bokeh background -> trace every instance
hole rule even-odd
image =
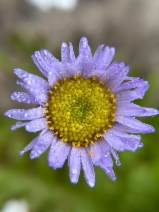
[[[111,181],[100,168],[95,167],[96,177],[96,184],[93,189],[88,187],[81,172],[78,185],[72,185],[69,180],[67,164],[61,169],[55,171],[47,166],[47,151],[40,158],[33,160],[29,160],[29,152],[19,159],[18,152],[34,138],[37,134],[30,134],[21,129],[11,132],[10,127],[16,121],[2,116],[5,110],[13,108],[29,108],[30,106],[14,102],[10,100],[10,94],[21,89],[15,82],[17,78],[13,75],[12,68],[19,67],[32,73],[40,75],[38,70],[31,60],[30,56],[34,51],[42,48],[46,48],[53,53],[56,57],[60,59],[60,46],[62,41],[70,41],[74,43],[76,55],[78,52],[78,43],[81,36],[87,36],[93,52],[94,52],[98,45],[102,43],[116,48],[116,54],[115,59],[123,61],[131,66],[130,76],[137,76],[149,81],[150,87],[143,100],[136,101],[136,103],[149,107],[159,108],[159,94],[158,96],[159,85],[159,0],[63,0],[59,1],[51,0],[26,0],[0,0],[0,116],[0,211],[13,212],[13,206],[7,209],[6,203],[11,200],[18,201],[23,204],[25,209],[15,209],[16,212],[94,212],[103,212],[107,211],[112,212],[123,212],[127,211],[132,212],[159,212],[159,117],[141,118],[142,121],[153,125],[157,129],[156,133],[141,136],[144,147],[138,150],[134,153],[128,151],[119,153],[122,165],[119,168],[114,162],[114,168],[117,178],[116,182]]]

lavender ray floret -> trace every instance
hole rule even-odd
[[[96,63],[96,69],[102,70],[106,70],[107,66],[108,67],[112,60],[115,54],[115,48],[113,47],[106,46],[102,52],[101,53],[99,58],[98,56],[98,61]]]
[[[120,130],[124,132],[135,133],[141,133],[143,132],[139,129],[135,129],[124,125],[120,123],[114,123],[112,128],[115,129]]]
[[[38,118],[44,117],[45,115],[42,108],[40,107],[36,108],[28,109],[27,110],[23,109],[12,109],[5,112],[4,115],[5,115],[11,118],[18,120],[30,120]]]
[[[121,102],[129,102],[134,100],[140,98],[140,94],[139,96],[135,90],[131,91],[125,91],[118,93],[115,95],[116,101],[120,103]]]
[[[56,144],[57,140],[57,139],[52,131],[49,131],[41,135],[39,135],[35,144],[32,148],[32,150],[30,154],[30,158],[33,159],[40,156],[52,143],[52,146]]]
[[[79,178],[81,166],[81,161],[79,148],[77,147],[75,147],[73,146],[69,155],[68,159],[69,171],[70,181],[73,183],[77,183]]]
[[[88,151],[92,151],[92,156],[91,156],[93,164],[96,165],[100,159],[102,155],[101,148],[99,143],[99,139],[97,143],[96,141],[95,143],[90,145],[90,147],[88,147]]]
[[[154,126],[153,128],[151,125],[145,124],[139,121],[134,118],[128,117],[119,116],[115,116],[115,120],[120,123],[128,127],[132,128],[136,130],[140,130],[140,133],[148,133],[155,132]]]
[[[128,74],[129,70],[129,66],[125,66],[125,64],[123,63],[119,63],[117,68],[114,71],[113,68],[111,74],[108,69],[107,72],[106,70],[105,77],[106,77],[104,81],[105,83],[109,88],[110,89],[112,90],[119,86],[120,86],[120,85],[123,81],[124,80],[126,75]]]
[[[147,112],[146,111],[144,108],[140,107],[139,106],[132,103],[126,103],[128,104],[124,103],[121,103],[120,106],[118,105],[116,110],[115,112],[116,116],[144,116],[142,115]]]
[[[32,149],[35,145],[37,141],[39,136],[37,137],[31,141],[28,145],[19,152],[19,158],[21,156],[26,152]]]
[[[30,104],[38,104],[37,100],[30,94],[29,93],[21,92],[15,92],[11,94],[11,98],[12,100],[16,100],[16,101],[25,103]]]
[[[88,42],[87,38],[83,37],[80,39],[79,48],[79,55],[77,59],[79,59],[81,57],[85,59],[85,60],[89,58],[90,57],[92,57],[91,49],[89,45],[88,46]]]
[[[20,84],[24,87],[34,96],[36,100],[40,103],[46,102],[48,99],[48,92],[51,88],[47,82],[43,79],[39,77],[32,74],[30,74],[20,69],[14,69],[14,73],[20,78],[21,78],[23,82],[19,82],[18,80],[18,84]]]
[[[27,124],[25,126],[26,131],[31,132],[36,132],[41,130],[45,128],[49,128],[48,127],[46,124],[47,121],[46,118],[41,118],[33,120],[29,122],[27,122]]]
[[[48,77],[48,74],[51,68],[53,63],[55,62],[59,62],[58,61],[48,50],[44,49],[43,49],[39,51],[35,51],[33,55],[31,56],[35,64],[41,72],[45,77]]]
[[[94,187],[95,183],[95,175],[92,161],[90,156],[89,156],[87,151],[86,148],[82,147],[84,148],[80,148],[80,152],[81,156],[82,167],[84,171],[84,176],[87,183],[90,187]]]
[[[124,91],[136,88],[140,89],[140,92],[137,91],[137,89],[136,90],[136,92],[139,96],[140,99],[141,97],[142,99],[143,95],[149,87],[149,86],[148,82],[143,80],[139,78],[137,78],[133,80],[122,84],[119,87],[112,89],[112,91],[114,94]],[[141,90],[143,90],[143,92],[141,93]]]
[[[120,160],[117,154],[113,148],[111,146],[110,151],[116,161],[116,165],[120,166],[121,164]]]
[[[118,151],[124,151],[124,144],[123,143],[118,137],[111,133],[107,132],[104,134],[103,135],[104,139],[108,142],[109,145]]]
[[[71,145],[67,143],[59,141],[54,145],[55,144],[53,144],[50,149],[48,156],[48,162],[49,166],[50,166],[54,169],[60,168],[63,167],[64,164],[66,160],[71,149]]]
[[[102,45],[99,45],[93,57],[93,63],[95,67],[95,69],[98,63],[99,57],[101,56],[104,46],[104,44],[100,44]]]

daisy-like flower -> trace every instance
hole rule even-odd
[[[112,180],[116,179],[113,169],[113,164],[112,155],[117,165],[121,165],[116,151],[128,150],[133,151],[143,146],[140,135],[133,135],[140,133],[150,133],[156,131],[153,127],[136,119],[135,116],[153,116],[159,113],[156,109],[141,107],[131,102],[138,98],[142,99],[149,86],[149,83],[139,78],[128,77],[129,67],[122,62],[114,62],[110,65],[115,53],[115,49],[111,47],[100,45],[93,56],[90,47],[86,38],[82,37],[79,44],[79,54],[77,58],[75,57],[72,44],[63,42],[61,48],[61,61],[57,60],[50,52],[44,49],[35,52],[32,56],[33,61],[44,76],[46,77],[47,81],[37,76],[20,69],[14,69],[14,73],[22,80],[16,82],[29,92],[14,92],[11,96],[12,100],[37,105],[32,109],[14,109],[6,111],[4,115],[17,120],[28,120],[28,122],[19,122],[10,128],[13,130],[24,126],[27,132],[33,132],[41,131],[39,135],[24,148],[20,151],[19,156],[23,155],[26,151],[31,150],[30,157],[32,159],[38,157],[51,145],[48,156],[48,165],[54,169],[61,168],[68,158],[68,163],[70,179],[71,183],[77,183],[79,178],[81,166],[83,168],[86,181],[91,188],[95,183],[95,175],[93,165],[101,167]]]

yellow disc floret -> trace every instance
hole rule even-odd
[[[114,105],[115,101],[114,95],[110,93],[110,90],[106,88],[102,81],[98,81],[96,77],[94,76],[91,78],[86,79],[79,76],[74,76],[73,78],[69,79],[64,78],[64,79],[57,82],[53,89],[49,93],[49,100],[46,104],[46,114],[47,122],[51,131],[52,129],[56,135],[64,142],[70,142],[74,146],[80,147],[81,146],[87,146],[91,143],[93,144],[95,140],[102,136],[102,134],[106,132],[107,128],[110,128],[112,125],[114,115],[115,107]]]

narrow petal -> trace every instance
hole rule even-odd
[[[113,126],[112,128],[108,129],[109,130],[107,132],[111,133],[119,137],[129,138],[127,139],[129,139],[133,137],[139,140],[141,139],[141,136],[139,135],[128,134],[128,133],[122,131],[117,129]]]
[[[145,110],[144,113],[143,112],[142,116],[154,116],[159,114],[159,111],[153,108],[151,108],[141,107]]]
[[[12,92],[11,98],[12,100],[16,100],[16,101],[25,103],[30,104],[38,104],[37,100],[30,94],[29,93],[21,92],[14,92],[13,94]]]
[[[38,137],[37,137],[31,141],[28,145],[19,152],[19,157],[23,155],[24,153],[28,151],[34,147],[38,139]]]
[[[70,54],[70,58],[71,62],[75,62],[76,58],[74,53],[73,46],[71,42],[69,42],[69,46]]]
[[[116,177],[114,172],[112,168],[111,167],[107,167],[101,160],[101,163],[99,165],[105,172],[110,178],[111,180],[115,181],[116,179]]]
[[[48,50],[44,49],[43,49],[39,51],[37,51],[31,56],[34,62],[38,68],[45,77],[48,77],[48,74],[51,68],[53,63],[58,61]]]
[[[117,102],[123,102],[128,101],[129,102],[139,98],[140,96],[139,97],[135,91],[125,91],[123,92],[117,93],[115,96]]]
[[[93,62],[95,66],[97,65],[99,58],[102,53],[104,45],[102,44],[100,45],[99,45],[93,57]]]
[[[25,126],[26,131],[31,132],[36,132],[41,130],[45,128],[48,128],[47,124],[46,126],[47,121],[46,118],[38,118],[40,119],[36,119],[32,121],[28,122],[27,123]]]
[[[122,83],[129,71],[129,66],[125,66],[125,64],[123,63],[118,63],[117,65],[113,67],[113,63],[108,69],[105,74],[105,78],[106,77],[104,81],[106,83],[107,87],[108,87],[112,90],[119,86]]]
[[[73,62],[75,62],[76,59],[74,53],[72,43],[69,43],[69,47],[66,42],[63,42],[61,48],[61,56],[62,62],[70,62],[68,63]]]
[[[51,131],[49,131],[41,135],[39,135],[35,144],[32,148],[32,150],[30,154],[30,158],[33,159],[40,156],[51,144],[54,145],[55,145],[55,144],[57,140],[57,138],[55,137],[53,132]]]
[[[88,156],[88,152],[87,152],[86,148],[80,148],[81,153],[81,157],[82,167],[84,171],[84,175],[87,183],[90,187],[94,187],[95,181],[95,175],[92,161],[90,156]]]
[[[120,166],[121,164],[120,160],[116,151],[112,148],[110,148],[110,151],[116,161],[116,165]]]
[[[112,91],[114,94],[125,91],[131,89],[138,88],[135,91],[138,96],[140,96],[137,98],[143,98],[143,97],[145,93],[149,87],[149,86],[148,82],[143,80],[139,78],[137,78],[133,80],[122,84],[118,87],[112,90]]]
[[[107,47],[109,46],[105,47],[105,48],[100,55],[100,57],[98,57],[98,61],[96,67],[96,69],[102,70],[106,70],[106,69],[109,65],[113,58],[115,54],[115,48],[113,47]]]
[[[61,46],[61,58],[62,62],[70,62],[69,48],[70,47],[68,47],[66,42],[63,42]]]
[[[128,117],[119,116],[115,116],[115,120],[120,123],[128,127],[135,129],[140,130],[141,133],[146,133],[155,132],[154,126],[153,128],[151,125],[145,124],[139,121],[134,118]]]
[[[35,98],[39,103],[43,103],[47,101],[48,99],[48,93],[51,88],[47,82],[43,79],[35,75],[31,74],[28,73],[20,69],[14,69],[14,73],[21,79],[22,79],[23,83],[19,83],[28,90]]]
[[[60,141],[58,141],[55,145],[53,144],[50,149],[48,156],[48,160],[49,166],[50,166],[54,169],[60,168],[63,167],[64,164],[67,158],[71,148],[71,145],[67,143]]]
[[[77,147],[75,147],[73,146],[71,150],[71,152],[69,156],[69,171],[70,181],[73,183],[77,183],[79,178],[81,166],[80,151],[81,150]]]
[[[93,164],[96,165],[101,158],[102,157],[102,153],[101,148],[99,142],[99,141],[96,142],[92,145],[91,143],[89,150],[91,154],[90,153],[92,160]]]
[[[100,162],[101,162],[107,167],[113,167],[113,163],[112,159],[110,155],[110,151],[111,147],[105,139],[101,138],[99,141],[100,147],[101,145],[102,156],[100,160]],[[100,164],[101,163],[97,164],[100,165]]]
[[[38,118],[44,117],[45,115],[42,108],[40,107],[36,108],[24,110],[26,109],[14,109],[6,111],[4,114],[5,115],[11,118],[18,120],[30,120]]]
[[[124,125],[119,123],[115,123],[113,124],[113,128],[114,128],[118,130],[125,131],[123,132],[137,133],[142,133],[140,129],[135,129]]]
[[[109,145],[118,151],[124,151],[124,146],[122,141],[116,136],[111,133],[110,133],[107,131],[103,136],[105,140],[109,143]]]
[[[80,39],[79,48],[79,57],[81,57],[81,56],[86,59],[87,57],[87,59],[92,56],[91,51],[91,49],[89,45],[88,46],[88,42],[87,38],[83,37]]]
[[[28,122],[24,122],[26,123],[21,122],[17,122],[16,124],[11,126],[11,130],[15,130],[22,127],[26,126],[27,123],[30,123]]]
[[[108,130],[109,132],[110,133],[111,133],[118,137],[123,143],[124,148],[125,150],[136,151],[137,148],[140,148],[144,145],[139,141],[141,140],[141,136],[137,135],[129,134],[113,128],[112,128]]]
[[[139,106],[132,103],[124,104],[124,103],[119,106],[117,106],[115,113],[117,116],[144,116],[142,115],[146,112],[144,108],[140,107]]]
[[[139,148],[143,147],[143,145],[140,141],[140,140],[132,136],[133,137],[128,138],[130,139],[124,137],[120,137],[120,139],[123,143],[124,144],[124,148],[125,150],[129,150],[134,152],[135,151]]]

